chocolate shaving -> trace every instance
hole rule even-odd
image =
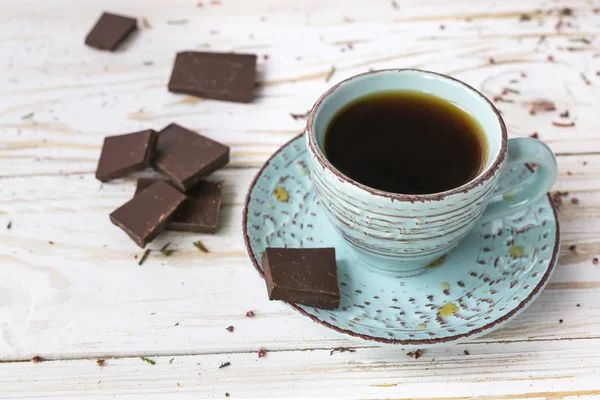
[[[470,353],[466,350],[464,350],[464,354],[466,355],[470,355]]]
[[[219,370],[220,369],[230,366],[232,364],[229,362],[225,362],[223,363],[219,366]]]
[[[586,77],[584,73],[580,73],[580,75],[582,79],[585,83],[587,85],[591,85],[591,81]]]
[[[141,266],[146,260],[151,252],[150,248],[149,250],[148,248],[143,254],[138,264],[139,265]]]
[[[155,365],[156,363],[155,361],[149,358],[143,357],[139,357],[141,360],[152,365]]]
[[[553,125],[557,127],[574,127],[576,123],[572,122],[565,123],[553,121],[552,124]]]
[[[336,347],[330,351],[330,356],[334,354],[336,352],[342,353],[345,352],[355,352],[356,350],[351,348],[343,347]]]
[[[302,119],[306,119],[310,113],[310,111],[309,109],[306,113],[300,114],[290,113],[290,116],[295,120]]]
[[[566,110],[564,112],[559,114],[560,117],[563,118],[569,118],[569,112],[570,111]]]
[[[194,242],[193,244],[196,248],[202,252],[207,253],[209,253],[209,250],[204,246],[202,242],[198,240],[199,241]]]
[[[546,112],[553,111],[557,110],[555,105],[552,101],[546,100],[536,100],[531,103],[532,107],[530,111],[530,114],[534,115],[538,112]]]
[[[337,69],[333,66],[331,66],[331,68],[325,79],[326,82],[329,82],[331,78],[334,74],[336,70]]]
[[[254,317],[255,315],[255,313],[251,310],[249,311],[247,311],[246,316],[247,317]]]

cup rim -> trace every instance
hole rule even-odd
[[[407,68],[409,69],[386,69],[371,71],[353,76],[339,82],[326,91],[315,103],[309,113],[306,127],[308,147],[319,163],[330,171],[339,179],[345,182],[376,196],[386,197],[393,200],[414,202],[419,201],[439,201],[450,195],[461,193],[465,193],[488,180],[495,174],[501,166],[506,156],[508,136],[505,124],[498,110],[491,101],[480,92],[471,86],[457,79],[447,75],[425,70]],[[496,115],[501,129],[501,142],[498,154],[489,167],[472,180],[458,187],[446,191],[428,194],[422,194],[414,195],[389,192],[370,187],[348,177],[332,165],[316,143],[314,131],[314,122],[316,113],[323,101],[342,85],[360,77],[387,72],[409,72],[409,71],[432,75],[457,83],[478,96],[487,104]]]

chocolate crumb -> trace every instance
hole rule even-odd
[[[34,356],[33,358],[32,356],[31,362],[34,363],[38,363],[44,360],[39,356]]]
[[[230,395],[227,391],[225,394],[226,397],[230,397]]]
[[[103,359],[97,359],[96,361],[97,365],[101,367],[104,366],[105,362],[105,360]]]
[[[520,76],[523,78],[526,78],[527,76],[528,75],[524,72],[521,72]]]
[[[571,198],[571,203],[574,204],[574,205],[579,203],[579,199],[575,197]]]
[[[548,61],[552,62],[554,61],[554,57],[552,55],[548,55],[547,58]]]
[[[440,30],[445,30],[445,25],[441,24],[439,27]]]
[[[234,327],[233,326],[229,326],[225,329],[229,332],[233,332],[234,331]]]
[[[488,63],[490,64],[494,64],[495,62],[494,58],[490,57],[489,59],[488,57]]]
[[[569,250],[572,251],[576,251],[576,245],[572,244],[574,245],[569,246]]]
[[[260,349],[257,354],[258,354],[258,357],[261,358],[266,356],[266,350],[264,349]]]
[[[415,350],[417,351],[407,353],[408,356],[412,358],[418,359],[419,358],[423,355],[424,351],[420,349]]]
[[[223,363],[219,366],[219,370],[220,369],[230,366],[232,364],[229,362],[225,362]]]
[[[471,354],[467,351],[469,350],[464,350],[464,354],[466,355],[470,355]]]
[[[553,121],[552,124],[553,126],[560,127],[574,127],[575,125],[575,123],[574,122],[564,123]]]
[[[572,172],[571,171],[567,171],[567,175],[570,176],[572,175]]]
[[[559,323],[563,323],[563,319],[559,319]]]
[[[535,132],[531,134],[530,133],[529,137],[537,139],[539,138],[539,134],[536,132]]]
[[[579,302],[577,305],[576,303],[576,307],[580,307],[581,305]]]
[[[179,325],[178,321],[177,324],[176,322],[174,326],[179,326]]]
[[[249,311],[247,311],[246,316],[247,317],[254,317],[255,315],[255,313],[251,310]]]
[[[330,356],[336,352],[341,352],[339,353],[348,352],[355,352],[355,349],[344,347],[339,347],[332,349],[330,352]]]
[[[592,260],[592,264],[594,265],[598,265],[599,261],[598,257],[594,257]]]
[[[569,112],[570,111],[566,110],[564,112],[559,114],[560,117],[563,118],[569,118]]]
[[[52,241],[48,241],[49,245],[54,245],[54,242]]]

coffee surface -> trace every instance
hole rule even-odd
[[[416,91],[387,91],[363,96],[348,104],[334,115],[326,129],[324,147],[326,158],[343,174],[356,181],[372,188],[399,194],[432,194],[459,187],[475,178],[481,171],[485,164],[487,145],[481,126],[472,116],[455,105],[436,96]]]

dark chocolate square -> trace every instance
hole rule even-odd
[[[256,65],[256,55],[247,54],[202,52],[185,51],[177,54],[171,77],[168,86],[170,92],[183,93],[213,99],[247,103],[252,101],[255,81]]]
[[[167,175],[179,190],[186,191],[214,171],[226,165],[229,161],[229,147],[175,124],[171,124],[159,132],[156,150],[157,155],[154,160],[154,166],[161,172]]]
[[[104,12],[98,20],[92,29],[88,34],[85,40],[85,44],[92,47],[103,50],[107,50],[114,51],[125,39],[125,38],[137,28],[137,20],[134,18],[127,17],[106,12]]]
[[[186,192],[188,198],[180,208],[174,214],[166,229],[174,231],[186,231],[200,233],[215,233],[217,228],[221,202],[222,192],[222,184],[218,182],[201,181]],[[139,178],[137,181],[136,194],[155,182],[159,181],[159,179],[149,178]]]
[[[288,302],[302,304],[324,309],[333,309],[339,307],[340,295],[337,278],[337,269],[334,248],[299,249],[283,248],[268,248],[263,252],[262,263],[265,280],[270,300],[283,300]]]
[[[111,221],[122,229],[142,248],[151,241],[165,228],[171,217],[187,197],[165,181],[159,181],[137,194],[128,202],[110,214]]]
[[[133,172],[139,171],[149,166],[150,161],[155,149],[157,137],[157,133],[153,130],[146,130],[138,132],[120,135],[105,137],[96,173],[96,178],[103,182],[125,176]]]

